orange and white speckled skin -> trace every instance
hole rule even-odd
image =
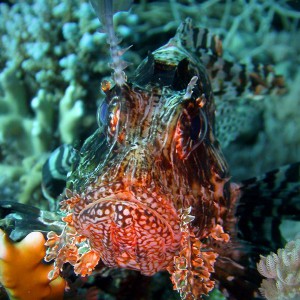
[[[101,259],[108,267],[121,267],[139,270],[146,275],[152,275],[167,266],[180,246],[181,235],[178,216],[172,204],[166,200],[164,196],[156,195],[154,198],[153,193],[133,193],[133,190],[117,192],[109,196],[102,196],[97,193],[97,198],[91,203],[85,206],[81,210],[80,201],[74,209],[73,216],[74,223],[77,231],[87,237],[90,242],[91,248],[101,253]],[[93,193],[89,193],[85,199],[93,197]]]

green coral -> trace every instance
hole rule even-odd
[[[208,299],[211,300],[226,300],[225,296],[217,289],[214,289],[209,295]]]
[[[87,1],[50,1],[39,0],[33,1],[20,2],[10,6],[6,4],[0,4],[0,29],[1,41],[0,64],[1,69],[0,78],[0,168],[6,170],[0,180],[1,199],[20,200],[25,203],[34,202],[42,198],[40,189],[41,179],[41,167],[47,156],[54,148],[64,143],[76,144],[87,135],[96,125],[95,119],[100,80],[110,72],[107,61],[109,57],[105,36],[98,32],[100,24]]]

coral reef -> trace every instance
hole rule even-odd
[[[221,1],[209,0],[202,3],[191,1],[192,5],[188,5],[186,1],[170,1],[171,5],[167,3],[145,2],[134,11],[145,22],[136,31],[144,31],[148,39],[161,42],[163,32],[167,32],[176,30],[178,20],[183,19],[188,16],[203,26],[224,37],[223,42],[224,55],[230,59],[234,57],[247,64],[254,62],[270,63],[274,65],[277,73],[284,75],[288,92],[279,96],[272,95],[249,102],[244,99],[237,103],[233,103],[234,109],[228,109],[225,115],[217,109],[217,127],[220,119],[225,117],[228,121],[223,128],[224,122],[219,122],[220,131],[219,135],[221,142],[226,141],[225,154],[231,168],[231,173],[236,181],[260,174],[276,167],[299,160],[300,152],[299,120],[300,116],[298,108],[300,104],[299,91],[300,76],[298,67],[300,48],[299,39],[300,35],[298,24],[300,16],[299,7],[293,9],[292,5],[298,4],[285,1],[261,1],[257,0],[249,1]],[[236,117],[239,121],[233,129],[229,128]],[[165,14],[158,14],[162,17],[153,19],[152,16],[163,10]],[[150,46],[142,40],[137,40],[145,47]],[[228,113],[234,114],[230,119]],[[223,134],[227,135],[224,140]],[[232,143],[227,143],[228,139]]]
[[[238,180],[260,174],[277,166],[298,161],[300,156],[299,146],[300,142],[299,133],[299,112],[297,108],[300,104],[299,91],[299,84],[300,80],[299,71],[297,67],[300,49],[299,41],[299,32],[297,23],[300,17],[300,12],[290,8],[285,1],[251,1],[247,3],[243,1],[227,1],[223,5],[225,13],[221,18],[221,22],[215,25],[219,33],[223,33],[225,37],[223,44],[224,49],[228,50],[233,56],[238,58],[243,62],[257,62],[270,63],[275,66],[276,72],[284,75],[287,87],[287,93],[282,95],[272,95],[256,101],[248,102],[246,108],[250,113],[242,125],[251,124],[247,132],[240,134],[234,142],[224,149],[234,178]],[[243,102],[240,102],[239,109],[243,109]],[[259,115],[255,120],[255,114]]]
[[[37,232],[31,233],[18,243],[13,243],[1,229],[0,232],[0,283],[3,285],[11,300],[18,300],[16,299],[29,300],[33,299],[40,300],[63,299],[65,284],[64,280],[60,277],[55,280],[51,281],[48,278],[48,274],[53,267],[52,265],[48,265],[41,263],[45,255],[45,240],[42,234]]]
[[[0,180],[1,193],[2,199],[16,200],[27,203],[37,204],[40,200],[41,167],[50,152],[56,147],[64,143],[75,144],[90,133],[91,128],[96,126],[95,115],[100,79],[109,74],[108,55],[105,39],[105,35],[98,32],[99,23],[87,1],[47,1],[40,0],[21,2],[12,5],[0,4],[0,26],[1,42],[0,65],[0,169],[6,170]],[[17,178],[22,178],[17,184]]]
[[[262,294],[269,300],[276,300],[299,299],[300,293],[300,237],[298,239],[288,242],[284,249],[278,249],[277,254],[272,253],[265,257],[261,255],[261,259],[257,266],[258,270],[265,278],[262,282],[260,290]]]
[[[7,170],[0,180],[0,193],[2,197],[37,204],[42,197],[39,187],[40,177],[38,173],[49,152],[62,143],[80,144],[96,125],[95,114],[97,103],[99,81],[110,73],[108,49],[105,36],[97,31],[99,23],[87,1],[52,1],[32,0],[13,4],[0,4],[0,30],[1,36],[0,71],[0,169]],[[126,51],[127,59],[134,67],[147,52],[153,50],[166,41],[174,32],[181,20],[189,16],[204,27],[210,28],[225,37],[223,45],[226,52],[246,63],[253,61],[262,61],[276,65],[277,71],[285,75],[289,93],[281,96],[269,96],[262,100],[248,103],[234,103],[234,107],[239,106],[238,110],[227,110],[225,118],[221,108],[219,120],[229,119],[228,124],[220,123],[219,128],[226,128],[219,134],[221,141],[228,144],[225,151],[232,173],[237,180],[259,174],[271,168],[295,161],[299,158],[299,122],[295,122],[298,118],[300,76],[296,67],[299,54],[299,32],[296,28],[300,13],[292,8],[284,1],[253,1],[249,3],[241,0],[222,2],[212,0],[199,3],[193,1],[149,2],[145,1],[133,7],[131,14],[125,17],[117,17],[119,35],[123,38],[122,47],[133,44],[133,50]],[[34,177],[36,183],[22,185],[17,181],[21,176],[26,183]],[[238,125],[227,131],[233,118],[239,119]],[[232,113],[236,114],[231,119],[226,117]],[[30,169],[36,169],[37,173],[32,174]],[[264,155],[267,148],[270,155]],[[133,68],[128,68],[128,76]]]

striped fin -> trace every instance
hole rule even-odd
[[[260,247],[262,251],[270,252],[270,250],[274,251],[283,246],[285,242],[282,237],[279,227],[284,220],[289,220],[300,221],[300,162],[298,162],[269,172],[262,176],[244,181],[243,180],[241,189],[242,195],[236,210],[236,215],[239,219],[238,224],[238,237]]]
[[[182,23],[177,30],[176,34],[176,38],[180,40],[182,46],[186,49],[194,53],[201,53],[202,50],[213,55],[218,56],[222,56],[223,53],[221,40],[218,35],[213,35],[209,33],[208,29],[204,28],[194,27],[192,23],[192,19],[188,18]]]
[[[131,6],[132,0],[112,1],[114,0],[90,0],[91,3],[99,19],[102,24],[102,29],[107,35],[107,41],[110,46],[110,53],[112,62],[108,65],[115,71],[113,77],[116,84],[121,86],[125,83],[127,79],[126,75],[123,70],[130,64],[120,58],[130,47],[126,49],[120,49],[119,45],[121,41],[117,36],[114,27],[113,17],[115,13],[128,10]]]
[[[81,148],[75,163],[76,167],[72,168],[72,172],[68,178],[67,183],[67,188],[79,193],[80,191],[84,190],[89,183],[97,178],[97,174],[104,164],[109,155],[116,155],[109,151],[109,146],[106,135],[103,132],[101,128],[99,128],[86,140]]]
[[[64,144],[56,149],[50,156],[43,166],[42,173],[42,187],[44,196],[48,199],[50,206],[51,210],[55,210],[55,200],[63,191],[66,185],[67,175],[71,170],[72,166],[76,161],[78,156],[76,150],[70,145]]]
[[[0,228],[7,232],[10,238],[11,239],[16,242],[21,240],[28,234],[34,231],[39,231],[45,233],[52,231],[59,233],[63,230],[64,224],[61,220],[61,216],[51,212],[43,211],[33,206],[32,206],[11,201],[0,201]]]
[[[223,245],[221,243],[217,249],[219,256],[215,265],[215,271],[214,275],[218,283],[218,287],[230,300],[261,300],[265,299],[259,294],[259,286],[263,277],[257,272],[256,264],[259,259],[259,254],[263,255],[282,247],[285,242],[278,227],[286,220],[295,220],[300,221],[300,161],[269,172],[259,177],[243,181],[241,187],[237,188],[243,193],[238,201],[233,224],[237,227],[231,229],[233,232],[230,243]]]
[[[229,61],[222,57],[223,52],[221,39],[216,35],[210,34],[208,30],[204,28],[193,27],[191,18],[187,18],[180,26],[177,31],[176,37],[181,46],[193,53],[202,61],[208,72],[211,82],[214,95],[222,98],[233,99],[239,96],[244,95],[251,98],[259,96],[257,95],[268,93],[274,89],[279,93],[283,93],[285,89],[283,77],[276,74],[271,66],[256,65],[250,66]]]

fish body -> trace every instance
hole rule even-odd
[[[137,69],[135,75],[130,81],[112,86],[107,81],[101,85],[106,97],[100,108],[101,126],[85,141],[67,182],[67,199],[62,202],[65,226],[60,236],[51,231],[48,235],[46,261],[55,260],[55,267],[49,277],[56,277],[67,261],[74,266],[75,274],[90,275],[100,260],[108,267],[117,267],[135,270],[149,276],[163,270],[169,271],[175,289],[179,291],[182,299],[198,299],[215,287],[212,275],[218,254],[226,252],[237,235],[234,228],[236,205],[240,196],[240,189],[237,184],[231,183],[227,164],[215,136],[215,97],[238,96],[245,92],[255,94],[258,87],[268,89],[267,79],[256,76],[259,80],[250,80],[253,76],[247,77],[244,66],[227,62],[222,57],[222,49],[220,40],[203,29],[194,28],[191,20],[187,19],[179,28],[174,38],[146,58]]]

